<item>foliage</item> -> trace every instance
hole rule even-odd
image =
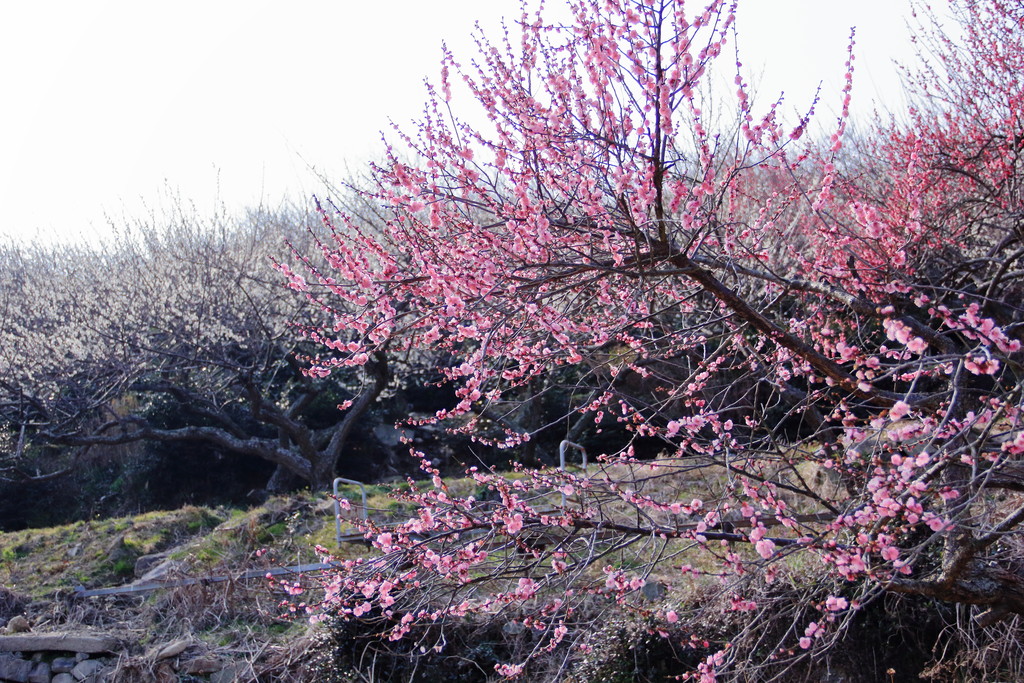
[[[538,391],[568,396],[562,422],[565,436],[585,435],[611,421],[631,431],[629,444],[600,453],[596,469],[579,473],[523,467],[516,478],[470,469],[485,497],[456,495],[429,461],[422,466],[433,482],[399,495],[419,511],[399,525],[366,525],[380,555],[346,562],[327,586],[321,614],[375,625],[380,638],[435,647],[438,630],[467,617],[513,618],[542,636],[530,653],[495,666],[512,678],[550,651],[577,657],[603,617],[594,602],[667,625],[686,624],[680,643],[707,652],[694,677],[742,677],[743,668],[776,661],[795,663],[836,643],[852,615],[890,591],[980,607],[984,625],[1024,612],[1024,578],[1000,548],[1023,520],[1021,350],[1022,327],[1021,82],[1024,6],[999,0],[954,3],[966,38],[958,43],[935,32],[933,50],[945,72],[924,72],[908,123],[878,126],[865,157],[848,152],[845,135],[853,77],[852,41],[839,117],[826,140],[808,140],[809,115],[786,123],[779,102],[757,109],[740,74],[730,102],[711,102],[707,84],[731,51],[735,5],[717,0],[695,7],[680,0],[571,0],[569,23],[550,23],[524,5],[518,41],[507,30],[494,41],[479,36],[479,55],[466,67],[447,52],[420,121],[373,171],[374,186],[361,192],[381,212],[372,224],[344,210],[322,210],[325,230],[297,267],[277,265],[296,290],[333,313],[333,321],[308,333],[326,349],[310,369],[318,377],[367,365],[377,353],[440,349],[455,360],[441,368],[457,399],[428,419],[498,447],[520,450],[540,430],[509,418],[495,437],[492,416],[518,417]],[[703,636],[698,628],[721,612],[786,618],[787,627],[769,636]],[[786,604],[758,599],[757,587],[809,563],[827,568]],[[458,116],[453,94],[458,76],[488,122],[476,127]],[[683,606],[672,597],[688,584],[708,590],[714,599]],[[666,456],[643,466],[636,462],[639,439],[656,441]]]

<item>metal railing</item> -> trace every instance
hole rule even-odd
[[[335,478],[333,482],[334,511],[336,527],[336,544],[339,548],[342,542],[341,523],[341,508],[338,489],[339,483],[345,483],[359,486],[361,491],[362,503],[360,516],[365,521],[368,517],[368,510],[367,493],[365,485],[361,482],[354,480],[343,478]]]
[[[586,450],[582,445],[566,440],[562,440],[559,446],[559,469],[564,472],[566,469],[566,451],[570,448],[578,450],[582,453],[582,464],[585,475],[588,469],[588,455]],[[564,508],[566,504],[566,496],[563,492],[561,495],[561,506]]]

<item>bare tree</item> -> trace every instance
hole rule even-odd
[[[66,447],[64,461],[88,446],[141,441],[205,442],[231,452],[266,460],[278,466],[271,488],[294,478],[321,489],[327,487],[357,425],[390,380],[386,351],[378,351],[364,369],[354,369],[327,380],[303,371],[303,356],[312,350],[295,326],[323,325],[330,314],[288,294],[272,266],[272,258],[286,250],[286,236],[300,244],[307,236],[303,216],[294,211],[255,211],[238,220],[222,215],[202,219],[179,205],[168,218],[133,224],[103,246],[5,247],[0,255],[5,277],[0,289],[4,322],[0,337],[0,415],[8,429],[5,477],[56,476],[71,464],[45,463],[32,474],[24,469],[26,446],[57,445]]]

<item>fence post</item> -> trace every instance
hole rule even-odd
[[[367,496],[365,485],[359,481],[343,478],[335,478],[333,482],[334,511],[336,526],[336,546],[341,547],[341,525],[340,518],[341,510],[340,503],[338,499],[338,487],[339,483],[344,483],[356,485],[360,487],[362,499],[361,518],[364,520],[368,519]]]
[[[559,447],[559,454],[560,462],[559,469],[564,472],[566,465],[566,452],[568,448],[573,448],[579,450],[582,454],[583,470],[586,475],[588,467],[588,457],[586,449],[579,444],[566,440],[561,440]],[[563,492],[561,495],[561,506],[564,508],[566,504],[566,496]]]

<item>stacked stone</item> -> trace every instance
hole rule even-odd
[[[66,632],[49,634],[21,633],[0,636],[0,683],[110,683],[115,680],[118,664],[133,661],[124,650],[123,644],[111,636]],[[135,661],[141,661],[162,680],[176,680],[180,673],[194,678],[200,677],[213,683],[230,683],[253,680],[257,678],[250,663],[227,660],[214,656],[192,656],[184,659],[180,656],[195,645],[195,641],[185,638],[156,647]]]
[[[114,652],[119,648],[118,640],[108,636],[76,633],[37,634],[29,633],[0,636],[0,681],[7,683],[100,683],[105,680],[105,674],[113,669],[117,659],[102,656]]]

